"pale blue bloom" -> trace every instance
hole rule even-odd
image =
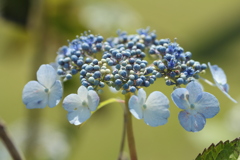
[[[64,109],[68,111],[68,120],[71,124],[78,125],[79,125],[91,117],[91,111],[95,111],[96,110],[99,103],[99,97],[97,93],[95,91],[91,90],[88,91],[86,87],[82,86],[81,85],[78,89],[78,94],[71,94],[66,97],[63,101],[63,105]]]
[[[208,65],[210,69],[212,76],[217,87],[230,99],[235,103],[236,103],[238,102],[234,99],[228,94],[229,90],[229,85],[227,84],[227,80],[226,76],[224,72],[221,68],[216,65],[211,65],[209,61]]]
[[[24,87],[22,95],[22,99],[24,104],[25,104],[28,109],[41,108],[43,108],[47,106],[47,105],[52,108],[53,107],[57,105],[60,101],[62,97],[63,91],[62,85],[60,81],[59,82],[58,77],[54,68],[50,65],[46,64],[47,65],[41,65],[38,71],[37,72],[37,80],[39,81],[31,81],[27,83]]]
[[[181,88],[175,89],[171,95],[172,99],[178,108],[183,109],[179,114],[178,117],[180,123],[185,130],[192,132],[197,132],[203,129],[205,125],[206,121],[206,118],[211,118],[215,116],[219,111],[220,110],[219,105],[217,98],[213,95],[207,92],[203,92],[201,85],[199,85],[199,83],[192,81],[185,87],[187,88]]]
[[[142,88],[138,90],[138,94],[137,96],[135,95],[131,96],[128,103],[130,112],[132,113],[135,118],[140,119],[144,119],[144,122],[148,125],[155,127],[161,125],[165,125],[163,124],[167,123],[167,120],[170,115],[169,109],[169,101],[167,97],[162,93],[158,91],[156,91],[152,92],[146,100],[146,93]]]

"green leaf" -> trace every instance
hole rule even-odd
[[[197,156],[196,160],[238,160],[240,153],[240,138],[236,138],[236,139],[230,142],[228,140],[224,142],[220,141],[217,145],[213,144],[211,144],[207,149],[203,149],[205,150]]]

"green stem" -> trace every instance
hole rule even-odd
[[[137,160],[137,155],[136,150],[134,137],[133,133],[132,120],[132,116],[128,108],[128,102],[132,94],[130,93],[129,93],[125,95],[125,105],[127,112],[126,116],[124,118],[126,119],[127,123],[127,131],[128,143],[130,154],[131,160]]]
[[[24,159],[20,156],[20,154],[16,148],[16,147],[13,142],[9,135],[8,134],[6,130],[6,128],[4,124],[2,123],[4,122],[0,122],[0,137],[5,145],[11,156],[12,156],[13,160],[20,160]]]

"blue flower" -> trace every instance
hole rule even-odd
[[[221,68],[216,65],[211,65],[209,61],[208,65],[210,69],[212,76],[217,87],[230,99],[235,103],[237,103],[237,101],[232,98],[228,93],[229,89],[229,85],[227,84],[227,80],[226,76],[224,72]]]
[[[43,108],[47,106],[47,105],[52,108],[53,107],[57,105],[60,101],[62,97],[63,90],[62,85],[58,78],[57,74],[55,70],[52,66],[47,64],[48,65],[41,65],[38,71],[37,72],[37,80],[39,81],[31,81],[27,83],[24,87],[22,95],[22,99],[24,104],[25,104],[28,109],[41,108]]]
[[[142,88],[140,89],[139,89],[137,97],[136,95],[131,96],[128,103],[130,112],[132,113],[135,118],[140,119],[144,119],[144,122],[148,125],[155,127],[161,125],[165,125],[163,124],[167,123],[167,120],[170,115],[170,113],[168,109],[169,107],[169,101],[166,96],[162,93],[158,91],[155,91],[150,94],[147,100],[146,99],[146,93]]]
[[[180,122],[180,123],[184,129],[190,132],[197,132],[201,130],[202,130],[205,125],[206,121],[206,118],[211,118],[215,116],[219,111],[220,110],[219,105],[217,98],[213,95],[207,92],[203,92],[201,85],[199,83],[192,81],[185,87],[187,88],[181,88],[175,89],[171,95],[172,99],[177,107],[178,107],[183,110],[179,113],[178,118]]]
[[[88,91],[86,87],[82,86],[81,85],[78,89],[78,94],[71,94],[66,97],[63,101],[63,105],[64,109],[68,111],[68,120],[71,124],[78,125],[79,125],[91,117],[91,111],[95,111],[96,110],[99,103],[99,97],[97,93],[95,91],[91,90]]]

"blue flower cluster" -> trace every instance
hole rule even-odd
[[[58,55],[57,62],[59,66],[57,73],[61,76],[65,77],[65,81],[71,79],[73,75],[80,73],[80,78],[81,84],[90,90],[97,90],[102,88],[106,85],[113,87],[117,90],[121,89],[123,94],[130,92],[134,93],[137,90],[142,87],[148,87],[155,82],[157,78],[165,78],[166,84],[179,86],[182,84],[187,84],[195,78],[199,78],[198,74],[205,70],[207,66],[191,59],[192,54],[183,50],[176,41],[172,42],[168,39],[157,39],[155,32],[150,32],[149,29],[140,29],[136,35],[129,35],[125,32],[118,32],[118,37],[108,39],[104,42],[102,36],[89,34],[86,33],[70,42],[69,41],[69,46],[64,46],[58,50]],[[145,58],[156,59],[150,64]]]
[[[143,88],[148,87],[152,84],[159,78],[164,78],[166,85],[174,85],[175,89],[171,95],[173,102],[182,110],[179,114],[179,121],[183,128],[188,131],[195,132],[202,130],[206,122],[206,119],[214,117],[220,111],[218,99],[208,92],[204,92],[201,86],[196,79],[202,79],[212,85],[216,86],[234,102],[236,102],[228,93],[229,88],[227,83],[226,76],[222,69],[215,65],[208,64],[214,80],[215,84],[211,83],[198,75],[202,72],[205,72],[207,65],[194,60],[193,61],[191,52],[185,51],[176,41],[172,42],[168,39],[158,39],[154,31],[150,32],[148,28],[137,30],[137,34],[129,35],[125,32],[119,31],[117,37],[109,38],[104,41],[104,37],[86,32],[72,41],[69,41],[69,45],[61,47],[57,53],[56,64],[56,69],[49,65],[42,65],[37,72],[37,77],[38,81],[31,81],[24,86],[23,93],[23,102],[29,109],[36,108],[44,108],[47,104],[50,108],[56,106],[62,98],[63,90],[60,80],[66,81],[71,79],[73,75],[78,75],[81,83],[77,94],[69,94],[63,101],[63,108],[68,111],[68,119],[71,124],[78,125],[90,118],[91,112],[96,110],[99,104],[100,99],[97,93],[103,92],[101,88],[107,86],[112,87],[122,92],[122,94],[132,94],[128,102],[128,106],[131,113],[138,119],[144,119],[145,123],[151,126],[155,126],[164,125],[170,115],[169,108],[169,99],[161,92],[155,91],[146,98],[146,93]],[[186,88],[180,88],[186,84]]]

